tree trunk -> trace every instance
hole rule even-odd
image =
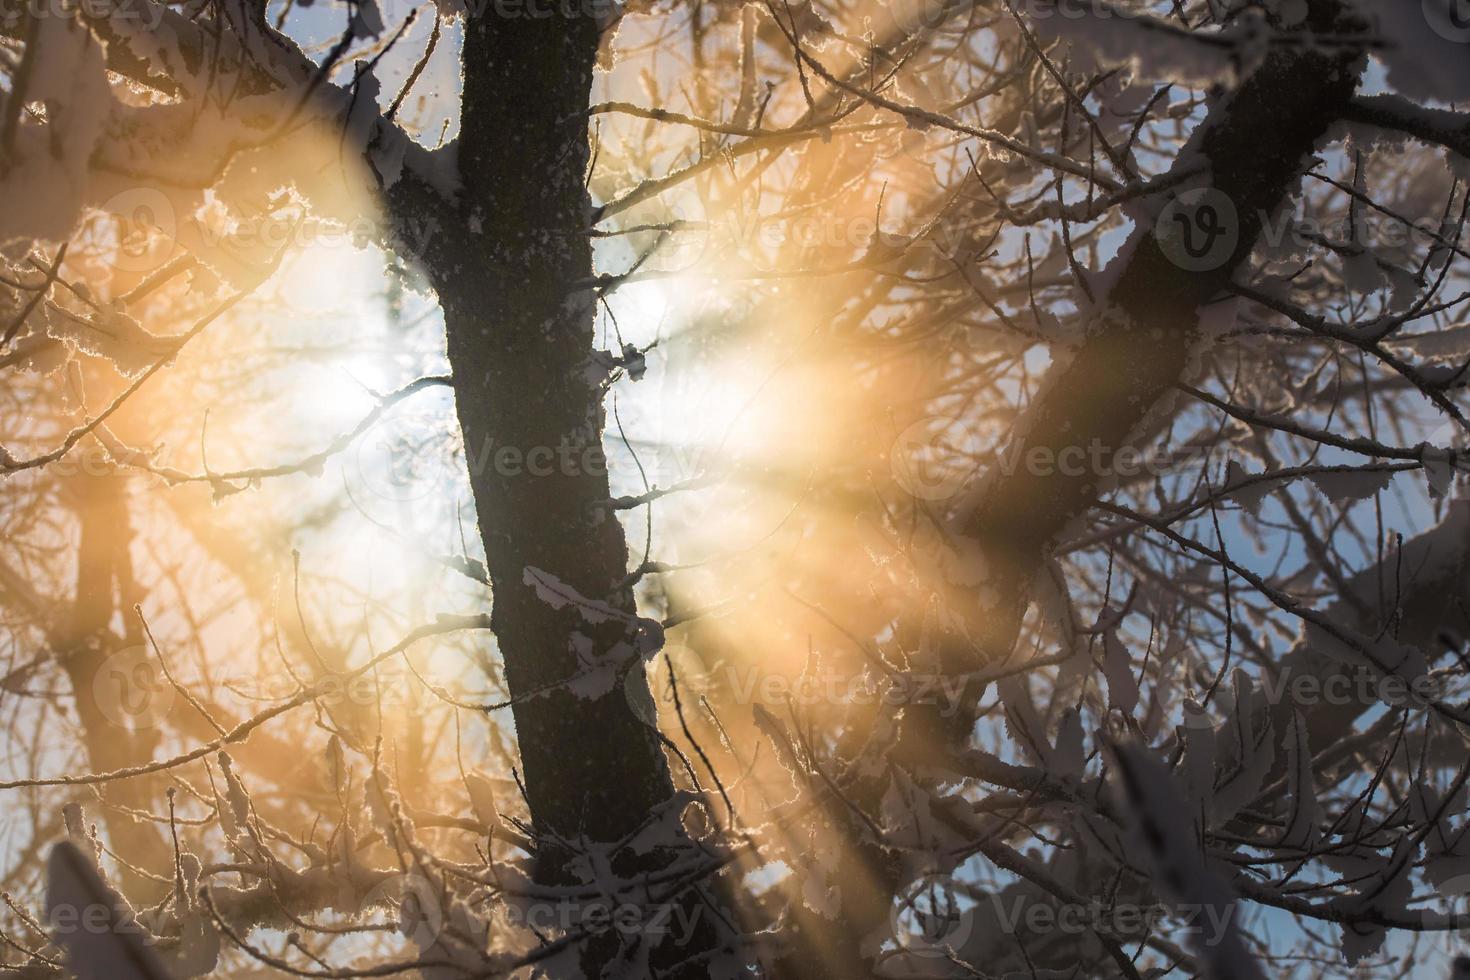
[[[599,34],[593,18],[557,15],[544,18],[482,18],[467,25],[464,47],[465,83],[459,161],[464,186],[461,227],[450,230],[446,250],[430,268],[443,305],[459,415],[493,594],[493,626],[504,660],[532,817],[539,833],[611,843],[633,832],[672,791],[656,734],[636,718],[619,686],[586,698],[563,687],[535,694],[576,674],[584,665],[635,639],[627,622],[593,622],[575,602],[557,608],[527,582],[534,569],[587,598],[632,615],[636,608],[627,579],[627,549],[622,527],[606,504],[611,494],[601,444],[604,422],[602,376],[593,363],[594,297],[576,285],[591,276],[586,115]]]
[[[1126,263],[1107,294],[1099,297],[1098,325],[1070,361],[1053,370],[1044,392],[1016,424],[1020,466],[976,490],[954,530],[985,557],[987,598],[982,609],[972,583],[953,584],[947,604],[965,626],[944,644],[942,670],[957,674],[1006,656],[1016,642],[1032,584],[1052,541],[1096,501],[1113,456],[1182,377],[1198,339],[1201,308],[1218,295],[1249,258],[1267,216],[1281,205],[1329,127],[1347,111],[1365,61],[1361,47],[1349,45],[1323,49],[1303,45],[1279,45],[1234,95],[1218,100],[1178,167],[1207,167],[1208,186],[1228,199],[1236,214],[1234,247],[1211,268],[1191,269],[1171,261],[1150,227],[1138,227],[1118,261]],[[894,895],[901,886],[897,856],[871,839],[838,802],[827,807],[834,827],[843,830],[854,857],[843,881],[843,920],[833,928],[847,938],[816,943],[806,937],[783,968],[782,977],[808,976],[832,958],[832,949],[851,951],[883,925]],[[938,760],[968,740],[975,719],[968,709],[946,718],[930,707],[906,708],[893,758],[910,769]],[[1038,447],[1055,461],[1071,446],[1087,450],[1095,444],[1104,449],[1098,473],[1027,472],[1024,454]],[[1313,0],[1306,27],[1318,33],[1339,36],[1362,34],[1337,0]],[[878,778],[855,788],[849,798],[874,813],[887,783]],[[983,692],[970,690],[966,709],[973,708]]]
[[[464,86],[458,154],[462,191],[449,208],[412,185],[395,185],[387,200],[400,229],[421,228],[426,217],[441,224],[423,264],[443,307],[457,406],[492,592],[492,626],[505,666],[527,799],[538,840],[536,876],[547,883],[570,883],[569,857],[588,846],[618,844],[649,823],[674,796],[659,734],[633,714],[624,683],[640,684],[651,631],[637,620],[624,531],[610,505],[610,480],[602,447],[607,360],[594,350],[595,296],[585,285],[592,274],[587,115],[601,28],[585,10],[557,8],[545,16],[495,17],[489,8],[466,24],[463,50]],[[707,881],[665,886],[652,901],[675,904],[692,928],[676,938],[603,932],[580,944],[580,967],[588,977],[703,976],[724,932]],[[698,853],[675,833],[648,850],[614,849],[611,871],[625,881]],[[612,659],[617,672],[595,670]]]
[[[1153,228],[1136,228],[1124,269],[1102,302],[1101,322],[1069,363],[1052,372],[1044,394],[1017,424],[1021,466],[982,495],[963,534],[977,541],[990,569],[988,583],[1000,594],[985,616],[975,618],[974,636],[986,657],[1004,657],[1014,642],[1031,583],[1047,547],[1070,522],[1085,512],[1105,487],[1100,473],[1027,472],[1023,454],[1039,448],[1056,458],[1069,448],[1101,446],[1101,473],[1111,472],[1113,457],[1184,374],[1198,338],[1201,308],[1218,296],[1250,256],[1266,218],[1282,204],[1330,127],[1346,114],[1365,62],[1364,48],[1343,43],[1322,49],[1304,44],[1279,44],[1236,94],[1218,101],[1174,169],[1207,167],[1210,189],[1233,208],[1233,249],[1208,268],[1181,267],[1160,245]],[[1338,0],[1314,0],[1305,28],[1321,35],[1348,37],[1364,33]]]
[[[67,478],[65,490],[72,498],[79,525],[75,597],[68,623],[58,632],[64,647],[56,652],[72,689],[90,772],[105,773],[151,761],[159,740],[153,725],[161,719],[164,678],[150,651],[143,647],[140,625],[128,605],[136,600],[130,552],[132,537],[125,476],[112,472],[100,475],[84,472]],[[157,825],[128,816],[123,809],[107,809],[103,815],[116,855],[133,866],[153,871],[169,859],[169,849]],[[99,790],[105,800],[120,808],[152,813],[159,802],[158,783],[144,776],[101,784]],[[168,888],[123,866],[120,883],[135,902],[155,902]],[[121,609],[125,634],[121,638],[112,628],[112,621]],[[131,652],[119,661],[111,658],[125,649]]]

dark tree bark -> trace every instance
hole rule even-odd
[[[1045,391],[1016,425],[1020,453],[1040,448],[1055,460],[1069,447],[1103,446],[1104,473],[1139,425],[1182,378],[1199,337],[1200,308],[1218,296],[1248,260],[1267,217],[1280,206],[1299,179],[1306,162],[1330,129],[1348,110],[1365,62],[1363,47],[1351,43],[1327,47],[1279,44],[1237,92],[1217,101],[1178,168],[1206,167],[1207,185],[1231,201],[1237,216],[1235,249],[1215,267],[1194,272],[1171,261],[1150,227],[1136,229],[1122,270],[1107,294],[1099,297],[1098,324],[1072,359],[1052,372]],[[989,599],[982,608],[969,585],[956,583],[948,597],[950,610],[962,610],[963,629],[951,636],[941,652],[944,672],[958,674],[1006,656],[1016,641],[1035,577],[1053,540],[1094,503],[1103,488],[1099,473],[1030,472],[1023,466],[978,488],[953,532],[977,546],[985,561]],[[882,927],[901,882],[899,856],[872,839],[838,800],[828,806],[834,832],[843,833],[855,858],[842,883],[843,920],[819,938],[820,922],[812,922],[782,974],[798,978],[835,961],[848,971],[860,941]],[[974,716],[965,709],[948,718],[914,705],[906,710],[894,758],[911,769],[942,758],[968,740]],[[1364,32],[1338,0],[1314,0],[1305,30],[1347,38]],[[853,788],[849,798],[874,813],[884,787],[880,780]],[[972,709],[982,692],[970,690],[966,702]]]
[[[627,580],[627,547],[622,527],[606,504],[611,494],[601,444],[604,425],[602,374],[594,360],[594,296],[579,286],[592,275],[586,114],[600,32],[594,18],[557,15],[544,18],[483,16],[467,24],[463,58],[465,75],[459,162],[464,190],[426,267],[443,305],[456,398],[493,595],[493,628],[504,659],[533,822],[542,834],[612,843],[634,832],[673,791],[657,735],[634,716],[620,686],[587,699],[561,686],[587,664],[637,640],[628,621],[593,622],[575,602],[555,607],[528,584],[528,569],[545,573],[586,599],[607,604],[631,618],[636,608]]]
[[[111,772],[151,760],[158,741],[156,731],[146,726],[133,730],[123,726],[116,710],[108,712],[100,700],[98,681],[113,654],[142,642],[141,628],[128,605],[139,600],[133,582],[130,550],[132,541],[126,477],[114,472],[103,475],[80,474],[67,480],[64,489],[69,495],[78,521],[76,588],[68,622],[58,631],[58,658],[70,684],[91,772]],[[156,825],[128,816],[123,808],[149,813],[156,809],[160,793],[158,783],[143,776],[101,784],[102,797],[117,807],[103,813],[115,850],[129,865],[152,869],[168,859],[169,849]],[[122,884],[135,901],[156,901],[168,887],[122,866]],[[126,687],[117,691],[120,698],[157,696],[157,692]],[[134,685],[135,677],[102,678],[102,692],[111,684]],[[111,625],[121,609],[125,631],[121,637]],[[161,674],[154,672],[153,688],[162,682]]]
[[[641,675],[640,632],[629,577],[626,539],[610,503],[610,482],[602,447],[606,369],[594,350],[595,297],[584,285],[592,275],[587,114],[600,30],[593,17],[556,15],[544,18],[473,19],[466,25],[459,167],[464,189],[426,266],[444,310],[456,401],[492,591],[492,627],[503,656],[531,816],[540,840],[536,875],[546,881],[567,881],[566,860],[584,842],[602,846],[626,840],[670,802],[674,790],[657,732],[634,715],[620,680],[575,691],[566,683],[611,656],[623,671]],[[661,976],[702,976],[702,959],[718,945],[717,919],[705,882],[666,896],[697,916],[695,930],[675,944],[644,935]],[[630,976],[628,939],[609,932],[584,943],[580,960],[587,976]],[[673,839],[648,852],[617,851],[612,870],[625,878],[666,866],[685,850]],[[401,218],[422,221],[423,196],[410,186],[393,203]],[[535,584],[551,583],[573,601],[549,600]]]
[[[1058,454],[1070,447],[1102,446],[1103,472],[1111,471],[1112,458],[1154,407],[1179,383],[1198,338],[1201,307],[1220,295],[1251,254],[1266,218],[1282,204],[1330,127],[1346,115],[1365,63],[1362,46],[1340,43],[1324,49],[1306,44],[1278,45],[1236,94],[1217,103],[1175,170],[1206,166],[1211,187],[1230,201],[1238,218],[1234,251],[1216,267],[1192,272],[1171,261],[1150,228],[1135,231],[1136,248],[1102,304],[1101,323],[1073,359],[1048,379],[1048,390],[1016,426],[1025,450],[1039,448]],[[1005,656],[1014,641],[1031,583],[1049,543],[1093,503],[1102,487],[1097,473],[1040,475],[1021,466],[985,493],[963,533],[980,543],[1000,598],[976,624],[976,638],[986,657]],[[1316,0],[1304,28],[1320,35],[1351,37],[1365,32],[1338,0]]]

